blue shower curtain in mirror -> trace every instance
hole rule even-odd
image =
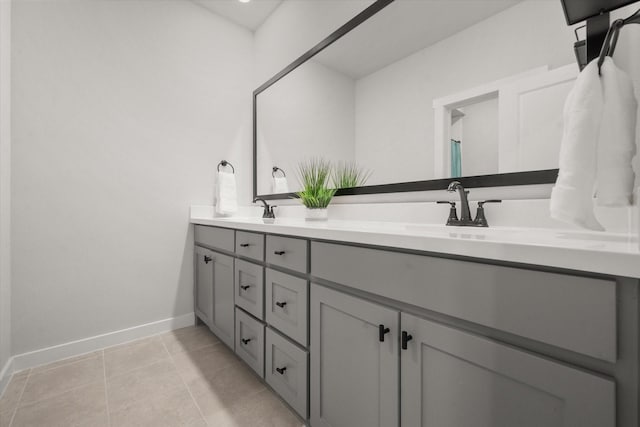
[[[460,148],[461,141],[451,139],[451,178],[462,177],[461,151],[461,146]]]

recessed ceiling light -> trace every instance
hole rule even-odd
[[[238,0],[239,2],[244,3],[248,3],[252,0]]]

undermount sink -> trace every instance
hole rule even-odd
[[[488,228],[474,227],[461,227],[427,224],[411,224],[406,226],[407,231],[427,236],[447,236],[455,238],[485,240],[493,240],[517,243],[545,243],[555,240],[582,242],[590,242],[594,244],[617,243],[634,243],[638,238],[627,234],[615,233],[548,229],[524,227],[520,228],[512,227],[492,227]]]
[[[560,231],[556,233],[556,237],[560,239],[591,241],[622,242],[622,243],[635,241],[635,238],[627,234],[617,233],[585,232],[574,231]]]

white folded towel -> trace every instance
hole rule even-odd
[[[278,194],[289,193],[289,191],[288,182],[286,177],[273,177],[273,186],[272,184],[274,194]]]
[[[566,101],[564,109],[564,128],[560,151],[558,178],[551,194],[551,217],[589,229],[601,231],[605,230],[595,217],[593,210],[594,189],[598,189],[598,203],[608,205],[629,205],[634,179],[631,161],[635,151],[635,121],[637,105],[629,77],[615,66],[610,58],[606,58],[602,68],[602,78],[598,72],[597,59],[588,64],[578,77],[574,86]]]
[[[235,175],[234,173],[220,171],[217,172],[216,189],[216,213],[223,215],[237,213],[237,195]]]

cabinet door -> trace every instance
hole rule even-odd
[[[514,427],[615,427],[615,386],[612,380],[580,370],[471,334],[402,313],[401,317],[402,331],[412,337],[401,353],[402,378],[401,383],[402,406],[401,413],[402,425],[408,427]]]
[[[234,258],[196,246],[196,278],[195,301],[195,311],[199,318],[225,343],[230,347],[234,349]]]
[[[311,288],[311,340],[310,349],[311,369],[310,384],[311,424],[315,427],[393,427],[399,424],[399,397],[398,312],[312,283]],[[388,327],[388,332],[381,334],[381,324],[383,333]]]
[[[196,245],[195,249],[196,261],[196,274],[194,298],[194,309],[196,314],[207,326],[211,327],[213,320],[213,264],[214,252]]]
[[[234,329],[235,325],[234,318],[234,258],[226,255],[215,253],[214,260],[213,289],[213,298],[214,302],[213,317],[213,321],[211,327],[212,331],[225,343],[230,347],[234,349]]]

